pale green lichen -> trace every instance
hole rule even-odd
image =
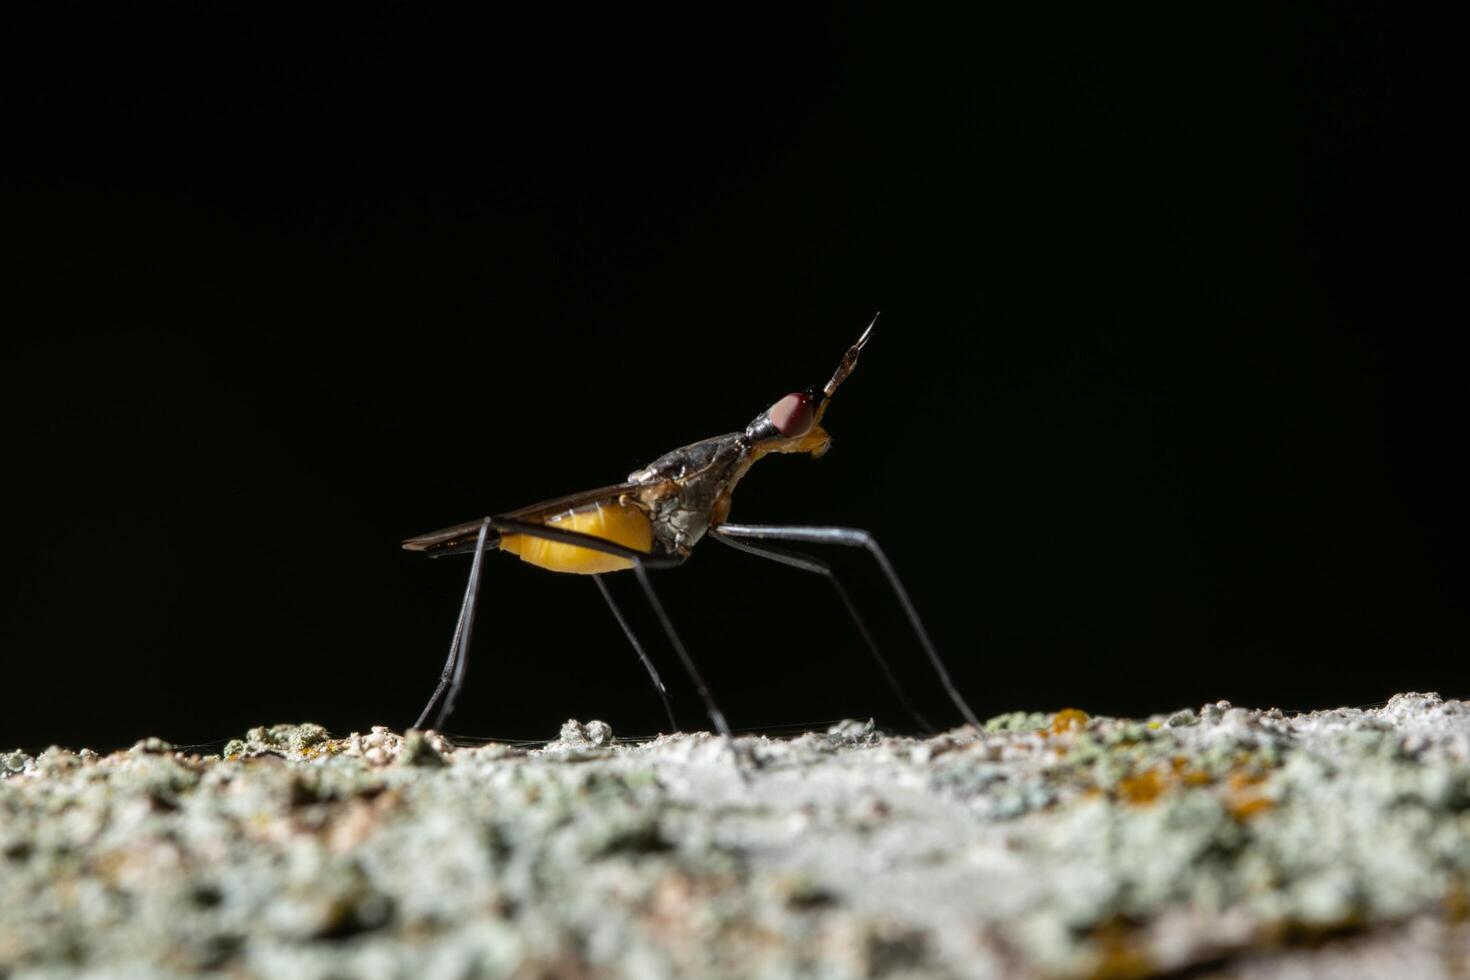
[[[703,733],[620,745],[603,723],[567,723],[560,738],[536,750],[500,745],[457,749],[432,732],[373,732],[335,740],[315,724],[254,729],[219,756],[188,755],[154,739],[108,757],[62,750],[0,756],[0,973],[61,975],[416,976],[596,975],[619,976],[1137,976],[1235,957],[1241,965],[1299,956],[1292,944],[1350,933],[1395,944],[1433,928],[1446,958],[1470,949],[1470,837],[1470,707],[1428,695],[1403,695],[1381,708],[1294,715],[1217,705],[1142,720],[1018,713],[925,740],[890,737],[856,721],[793,739],[742,738],[739,752]],[[1433,976],[1436,959],[1408,949],[1415,976]]]
[[[309,723],[300,725],[280,724],[249,729],[244,739],[231,740],[225,746],[222,754],[226,757],[257,755],[271,753],[293,756],[300,756],[307,753],[311,748],[327,742],[330,736],[326,729],[319,725]]]
[[[1017,711],[995,716],[985,721],[983,729],[987,732],[1011,732],[1032,731],[1044,728],[1050,721],[1052,716],[1045,713]]]

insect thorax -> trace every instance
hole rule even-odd
[[[686,556],[707,530],[717,503],[737,482],[751,458],[751,449],[741,433],[731,433],[704,440],[669,452],[644,468],[629,475],[629,481],[644,485],[639,499],[648,511],[656,542],[668,553]]]

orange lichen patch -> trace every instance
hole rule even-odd
[[[1470,922],[1470,889],[1464,880],[1458,879],[1452,882],[1443,899],[1443,905],[1446,918],[1452,923],[1458,924]]]
[[[1216,779],[1183,756],[1174,756],[1164,765],[1131,774],[1120,781],[1115,788],[1115,797],[1123,802],[1142,805],[1152,803],[1163,794],[1172,790],[1192,788],[1216,784]],[[1272,802],[1255,789],[1266,777],[1256,770],[1232,772],[1224,790],[1227,805],[1237,817],[1244,818],[1271,808]]]
[[[1089,720],[1089,715],[1080,709],[1070,708],[1064,708],[1056,713],[1053,717],[1049,727],[1050,734],[1056,735],[1084,728]]]
[[[1130,804],[1143,805],[1152,803],[1164,792],[1168,785],[1166,777],[1154,768],[1120,780],[1115,790],[1119,799]]]
[[[1182,785],[1191,787],[1210,784],[1214,780],[1209,774],[1196,768],[1190,760],[1182,756],[1176,756],[1170,759],[1171,772],[1173,779]]]
[[[1235,771],[1228,776],[1223,792],[1223,798],[1228,812],[1237,820],[1244,821],[1274,808],[1274,802],[1259,791],[1259,787],[1265,780],[1265,775],[1257,771]]]
[[[1249,819],[1274,808],[1274,802],[1264,796],[1254,796],[1246,798],[1233,798],[1227,797],[1227,806],[1232,817],[1240,821]]]
[[[1216,780],[1208,773],[1195,767],[1189,760],[1177,756],[1170,759],[1167,767],[1158,767],[1133,774],[1121,780],[1115,788],[1115,797],[1122,802],[1137,805],[1148,805],[1168,791],[1216,784]],[[1274,808],[1275,803],[1259,789],[1267,776],[1257,768],[1235,770],[1229,773],[1220,789],[1221,797],[1227,810],[1233,818],[1244,821]]]
[[[1145,945],[1139,940],[1137,932],[1122,921],[1111,920],[1100,925],[1093,935],[1098,948],[1092,968],[1087,975],[1094,980],[1135,980],[1156,975],[1157,969]]]

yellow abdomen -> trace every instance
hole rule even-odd
[[[594,507],[553,516],[543,522],[549,526],[591,535],[644,552],[652,551],[652,528],[647,516],[633,504],[599,504]],[[581,574],[595,574],[631,568],[633,563],[627,559],[586,548],[522,534],[512,534],[501,537],[500,549],[515,554],[524,561],[552,571]]]

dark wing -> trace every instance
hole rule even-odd
[[[540,502],[514,511],[506,512],[502,516],[528,521],[532,521],[604,501],[615,501],[624,494],[635,493],[647,488],[647,484],[633,483],[622,483]],[[483,518],[403,540],[402,546],[408,550],[428,553],[433,556],[467,553],[473,552]],[[500,536],[493,528],[487,538],[487,548],[495,548]]]
[[[620,484],[581,492],[536,503],[514,511],[503,512],[503,516],[524,520],[531,520],[573,510],[603,501],[615,501],[624,494],[632,494],[636,496],[641,490],[646,489],[647,484],[626,482]]]
[[[474,550],[483,520],[477,520],[402,540],[402,547],[410,551],[425,552],[436,557],[448,554],[470,553]],[[487,535],[487,550],[495,548],[498,544],[499,534],[492,528]]]

